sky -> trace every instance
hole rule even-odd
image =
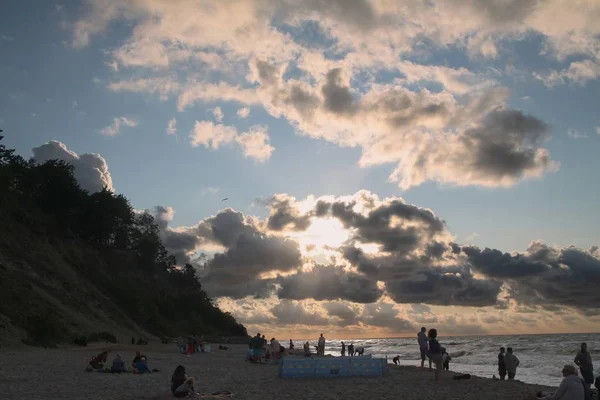
[[[54,2],[4,1],[0,9],[0,122],[7,146],[39,162],[59,158],[73,163],[79,184],[91,193],[106,187],[129,198],[134,208],[154,214],[167,249],[177,256],[178,263],[193,263],[208,294],[251,329],[287,337],[312,337],[325,330],[330,337],[386,337],[414,335],[420,326],[437,327],[441,335],[600,331],[600,235],[597,209],[600,131],[600,3],[596,0],[253,0],[91,0]]]

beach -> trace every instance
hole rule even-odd
[[[51,349],[26,348],[8,349],[0,351],[0,391],[3,399],[43,400],[82,399],[96,400],[105,399],[173,399],[169,387],[171,374],[177,365],[184,365],[189,376],[197,378],[197,390],[201,393],[209,393],[220,390],[228,390],[234,393],[234,399],[282,399],[292,400],[315,399],[386,399],[390,398],[413,399],[474,399],[524,399],[539,390],[551,390],[551,388],[523,383],[518,381],[498,381],[473,376],[470,380],[452,380],[453,372],[445,373],[440,381],[434,382],[432,371],[411,366],[390,366],[384,377],[362,378],[282,379],[278,377],[278,365],[245,363],[244,356],[248,346],[242,345],[230,345],[228,350],[218,350],[218,345],[213,345],[213,352],[196,354],[188,357],[177,352],[174,344],[152,344],[145,346],[110,344],[95,344],[87,347]],[[130,363],[137,350],[148,357],[148,366],[161,372],[142,375],[83,372],[90,358],[105,349],[109,350],[108,366],[116,354],[121,354],[126,364]]]

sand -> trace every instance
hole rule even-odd
[[[244,361],[245,345],[231,345],[227,351],[219,351],[213,344],[213,353],[196,354],[189,358],[176,352],[175,345],[157,345],[144,346],[114,345],[97,345],[80,348],[68,348],[48,350],[31,348],[4,350],[0,352],[0,399],[43,400],[62,399],[145,399],[173,399],[169,390],[170,376],[177,365],[184,365],[189,375],[198,379],[197,390],[204,393],[227,389],[234,393],[234,399],[283,399],[290,400],[313,399],[433,399],[479,400],[504,399],[524,399],[539,390],[549,390],[550,388],[525,384],[517,381],[495,381],[490,379],[474,377],[469,380],[452,380],[453,372],[445,373],[440,381],[435,382],[431,371],[409,366],[390,366],[388,373],[382,377],[369,378],[279,379],[277,365],[253,364]],[[130,363],[137,349],[147,356],[149,368],[158,368],[161,372],[146,375],[93,373],[83,372],[89,359],[104,349],[110,349],[109,364],[117,353],[121,354],[126,363]]]

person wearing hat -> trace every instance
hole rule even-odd
[[[537,398],[545,400],[580,400],[588,398],[587,386],[583,380],[578,375],[577,369],[572,365],[567,364],[563,367],[562,374],[564,378],[556,392],[547,394],[542,392],[538,393]]]

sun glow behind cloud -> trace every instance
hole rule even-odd
[[[311,249],[308,251],[314,255],[320,253],[329,254],[329,248],[337,248],[343,245],[350,237],[350,231],[344,228],[342,224],[339,220],[331,218],[316,218],[312,217],[310,228],[302,232],[294,232],[287,234],[298,241],[302,250]]]

